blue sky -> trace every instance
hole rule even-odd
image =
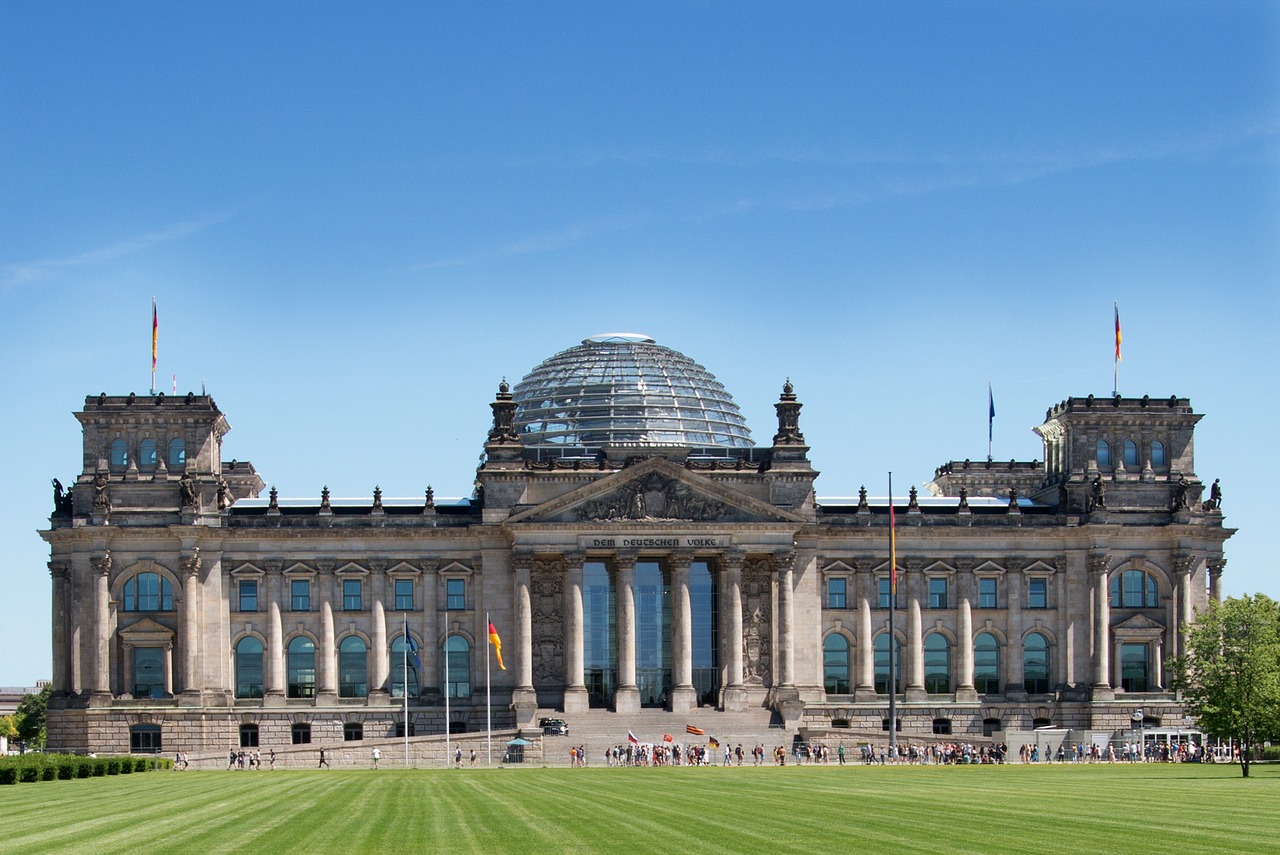
[[[775,430],[772,405],[787,376],[795,382],[823,496],[881,493],[888,469],[899,486],[924,485],[940,462],[986,455],[986,383],[996,390],[995,457],[1040,458],[1032,428],[1063,397],[1111,392],[1112,302],[1119,302],[1125,336],[1122,393],[1189,396],[1198,413],[1197,474],[1223,480],[1227,523],[1241,530],[1227,545],[1226,591],[1278,594],[1269,535],[1270,426],[1280,420],[1274,377],[1280,242],[1280,6],[1254,3],[697,3],[227,4],[4,4],[0,9],[0,389],[8,464],[0,493],[0,685],[26,685],[49,674],[47,548],[34,532],[47,525],[51,477],[72,480],[81,463],[76,410],[88,394],[149,390],[150,298],[160,302],[159,388],[209,389],[232,423],[223,456],[251,460],[284,497],[352,496],[468,494],[497,383],[596,332],[640,330],[704,363],[731,391],[761,442]]]

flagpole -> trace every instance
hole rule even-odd
[[[487,746],[487,765],[492,766],[492,720],[491,697],[490,668],[490,652],[491,642],[486,638],[486,724]],[[491,626],[489,613],[486,611],[486,628]]]
[[[988,463],[993,461],[992,450],[993,426],[995,411],[991,384],[989,381],[989,432],[988,455]]]
[[[896,609],[897,589],[896,550],[896,538],[893,502],[892,475],[891,470],[888,475],[889,487],[890,543],[890,588],[888,630],[888,664],[887,687],[889,698],[889,742],[891,758],[896,757],[897,749],[895,657],[895,646],[894,613]]]
[[[153,320],[152,343],[151,391],[151,395],[155,397],[156,391],[156,385],[155,381],[156,373],[157,352],[158,338],[158,317],[155,297],[153,295]]]
[[[1113,368],[1113,396],[1118,395],[1118,367],[1121,360],[1121,343],[1122,339],[1120,322],[1118,314],[1118,302],[1114,302],[1115,315],[1115,350]]]

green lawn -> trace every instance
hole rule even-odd
[[[1271,853],[1279,851],[1280,767],[1255,767],[1246,781],[1235,766],[1010,766],[998,767],[851,767],[587,769],[481,769],[412,771],[164,772],[0,787],[0,853],[214,853],[256,851],[274,853],[428,852],[473,853],[668,853],[773,852],[802,853],[1144,853]]]

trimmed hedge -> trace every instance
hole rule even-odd
[[[44,754],[28,754],[0,758],[0,785],[97,777],[172,768],[172,760],[158,757],[112,756],[106,757],[85,757],[74,755]]]

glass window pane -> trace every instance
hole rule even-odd
[[[238,610],[242,612],[256,612],[258,609],[258,581],[253,579],[243,579],[238,582],[239,598]]]
[[[827,607],[833,609],[843,609],[847,607],[847,580],[843,578],[830,578],[828,581],[828,588]]]
[[[848,640],[837,632],[825,639],[823,647],[824,679],[825,691],[830,694],[848,694],[850,690],[850,646]]]
[[[395,579],[395,610],[402,611],[409,611],[414,609],[414,583],[412,579]]]

